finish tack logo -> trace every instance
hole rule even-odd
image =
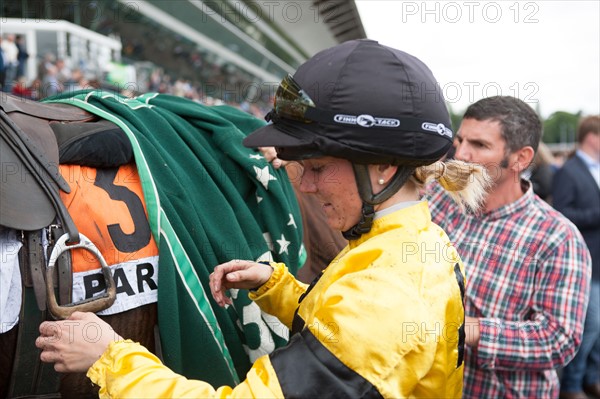
[[[421,125],[422,129],[428,131],[435,132],[443,136],[446,136],[452,138],[452,131],[443,124],[441,123],[438,124],[426,122]]]
[[[337,123],[346,124],[357,125],[368,128],[373,126],[384,127],[390,127],[392,128],[400,126],[400,121],[397,119],[374,117],[367,114],[363,114],[358,116],[341,114],[334,115],[334,121]]]

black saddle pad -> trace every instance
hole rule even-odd
[[[133,148],[125,133],[115,124],[106,120],[101,120],[96,122],[86,122],[64,123],[54,122],[50,125],[56,136],[58,142],[59,160],[60,164],[74,164],[99,168],[108,167],[117,167],[129,163],[133,160]]]

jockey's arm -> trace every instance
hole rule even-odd
[[[46,362],[54,362],[56,370],[60,372],[86,371],[89,378],[100,387],[100,398],[123,397],[196,397],[200,398],[217,397],[283,397],[280,385],[270,360],[270,356],[263,356],[256,361],[244,380],[234,388],[224,386],[215,390],[211,385],[203,381],[191,380],[177,374],[161,363],[158,358],[141,345],[128,340],[124,340],[114,332],[110,326],[93,314],[76,312],[69,320],[42,323],[40,330],[41,335],[35,343],[42,350],[41,359]],[[270,266],[252,264],[248,263],[248,267],[241,266],[238,262],[236,268],[226,269],[237,275],[227,278],[228,273],[216,268],[211,278],[211,289],[213,293],[225,291],[223,285],[215,283],[216,278],[222,282],[229,281],[226,285],[231,287],[246,285],[254,279],[260,283],[267,279],[257,290],[251,292],[250,297],[256,300],[265,311],[281,317],[281,321],[290,327],[295,309],[298,305],[298,298],[306,289],[306,285],[297,281],[287,270],[286,265],[274,263]],[[102,339],[94,341],[79,338],[84,336],[83,332],[88,326],[92,322]]]
[[[99,397],[104,398],[120,397],[151,398],[161,397],[182,398],[282,398],[283,394],[274,370],[270,362],[269,356],[264,356],[258,359],[247,374],[246,379],[234,388],[227,386],[221,387],[215,390],[211,385],[203,381],[188,379],[175,373],[161,363],[159,359],[142,346],[131,341],[120,341],[111,343],[108,349],[100,359],[90,368],[87,374],[92,381],[100,386]]]
[[[277,375],[268,355],[263,356],[256,360],[242,382],[235,387],[223,386],[216,389],[204,381],[190,380],[177,374],[161,363],[159,359],[142,346],[131,341],[111,342],[100,359],[96,361],[88,371],[87,376],[100,387],[99,396],[103,398],[121,397],[150,398],[158,397],[187,398],[278,398],[284,397]],[[250,298],[256,301],[263,310],[279,318],[290,329],[295,309],[298,305],[298,297],[306,291],[307,286],[294,278],[283,264],[271,263],[268,280],[261,285],[257,290],[251,291]],[[223,271],[216,268],[211,277],[211,289],[214,293],[223,292],[223,287],[215,281],[231,281],[227,285],[233,288],[237,285],[233,280],[237,280],[239,287],[256,278],[256,274],[244,272],[249,269],[243,266],[229,272],[238,273],[236,277],[228,279]],[[256,271],[261,270],[254,265],[250,265]]]
[[[159,359],[142,346],[129,341],[112,342],[110,347],[88,372],[88,376],[101,387],[100,397],[112,398],[111,392],[120,397],[165,397],[208,398],[212,397],[245,398],[282,398],[283,394],[280,385],[269,356],[263,356],[257,359],[243,381],[235,387],[223,386],[215,390],[210,384],[202,381],[188,379],[175,373],[162,364]],[[242,261],[233,261],[237,267],[230,263],[217,266],[211,277],[211,289],[216,299],[223,286],[217,282],[229,281],[226,285],[232,288],[249,288],[254,284],[247,281],[262,282],[265,275],[267,279],[257,290],[251,290],[250,297],[258,303],[262,310],[279,318],[291,330],[293,316],[298,304],[298,298],[306,291],[307,285],[296,280],[282,263],[273,263],[269,266]],[[232,273],[237,276],[227,278]],[[148,380],[148,385],[144,384],[144,380]],[[109,392],[106,387],[111,387]]]

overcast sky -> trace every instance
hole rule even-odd
[[[462,112],[468,104],[481,98],[498,94],[517,96],[540,110],[543,118],[558,110],[576,113],[581,110],[585,114],[600,114],[600,1],[557,1],[553,0],[533,1],[443,1],[355,0],[368,37],[417,56],[431,68],[442,88],[445,96],[455,112]]]

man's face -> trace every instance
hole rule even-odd
[[[463,119],[457,134],[457,146],[455,158],[462,161],[476,163],[485,166],[488,172],[494,181],[499,181],[502,177],[507,175],[506,168],[509,167],[509,161],[506,149],[506,143],[501,133],[501,126],[499,122],[488,120],[480,121],[470,118],[468,119]]]
[[[598,133],[592,132],[587,135],[585,139],[589,145],[590,148],[592,153],[591,155],[596,159],[600,159],[600,134]]]

